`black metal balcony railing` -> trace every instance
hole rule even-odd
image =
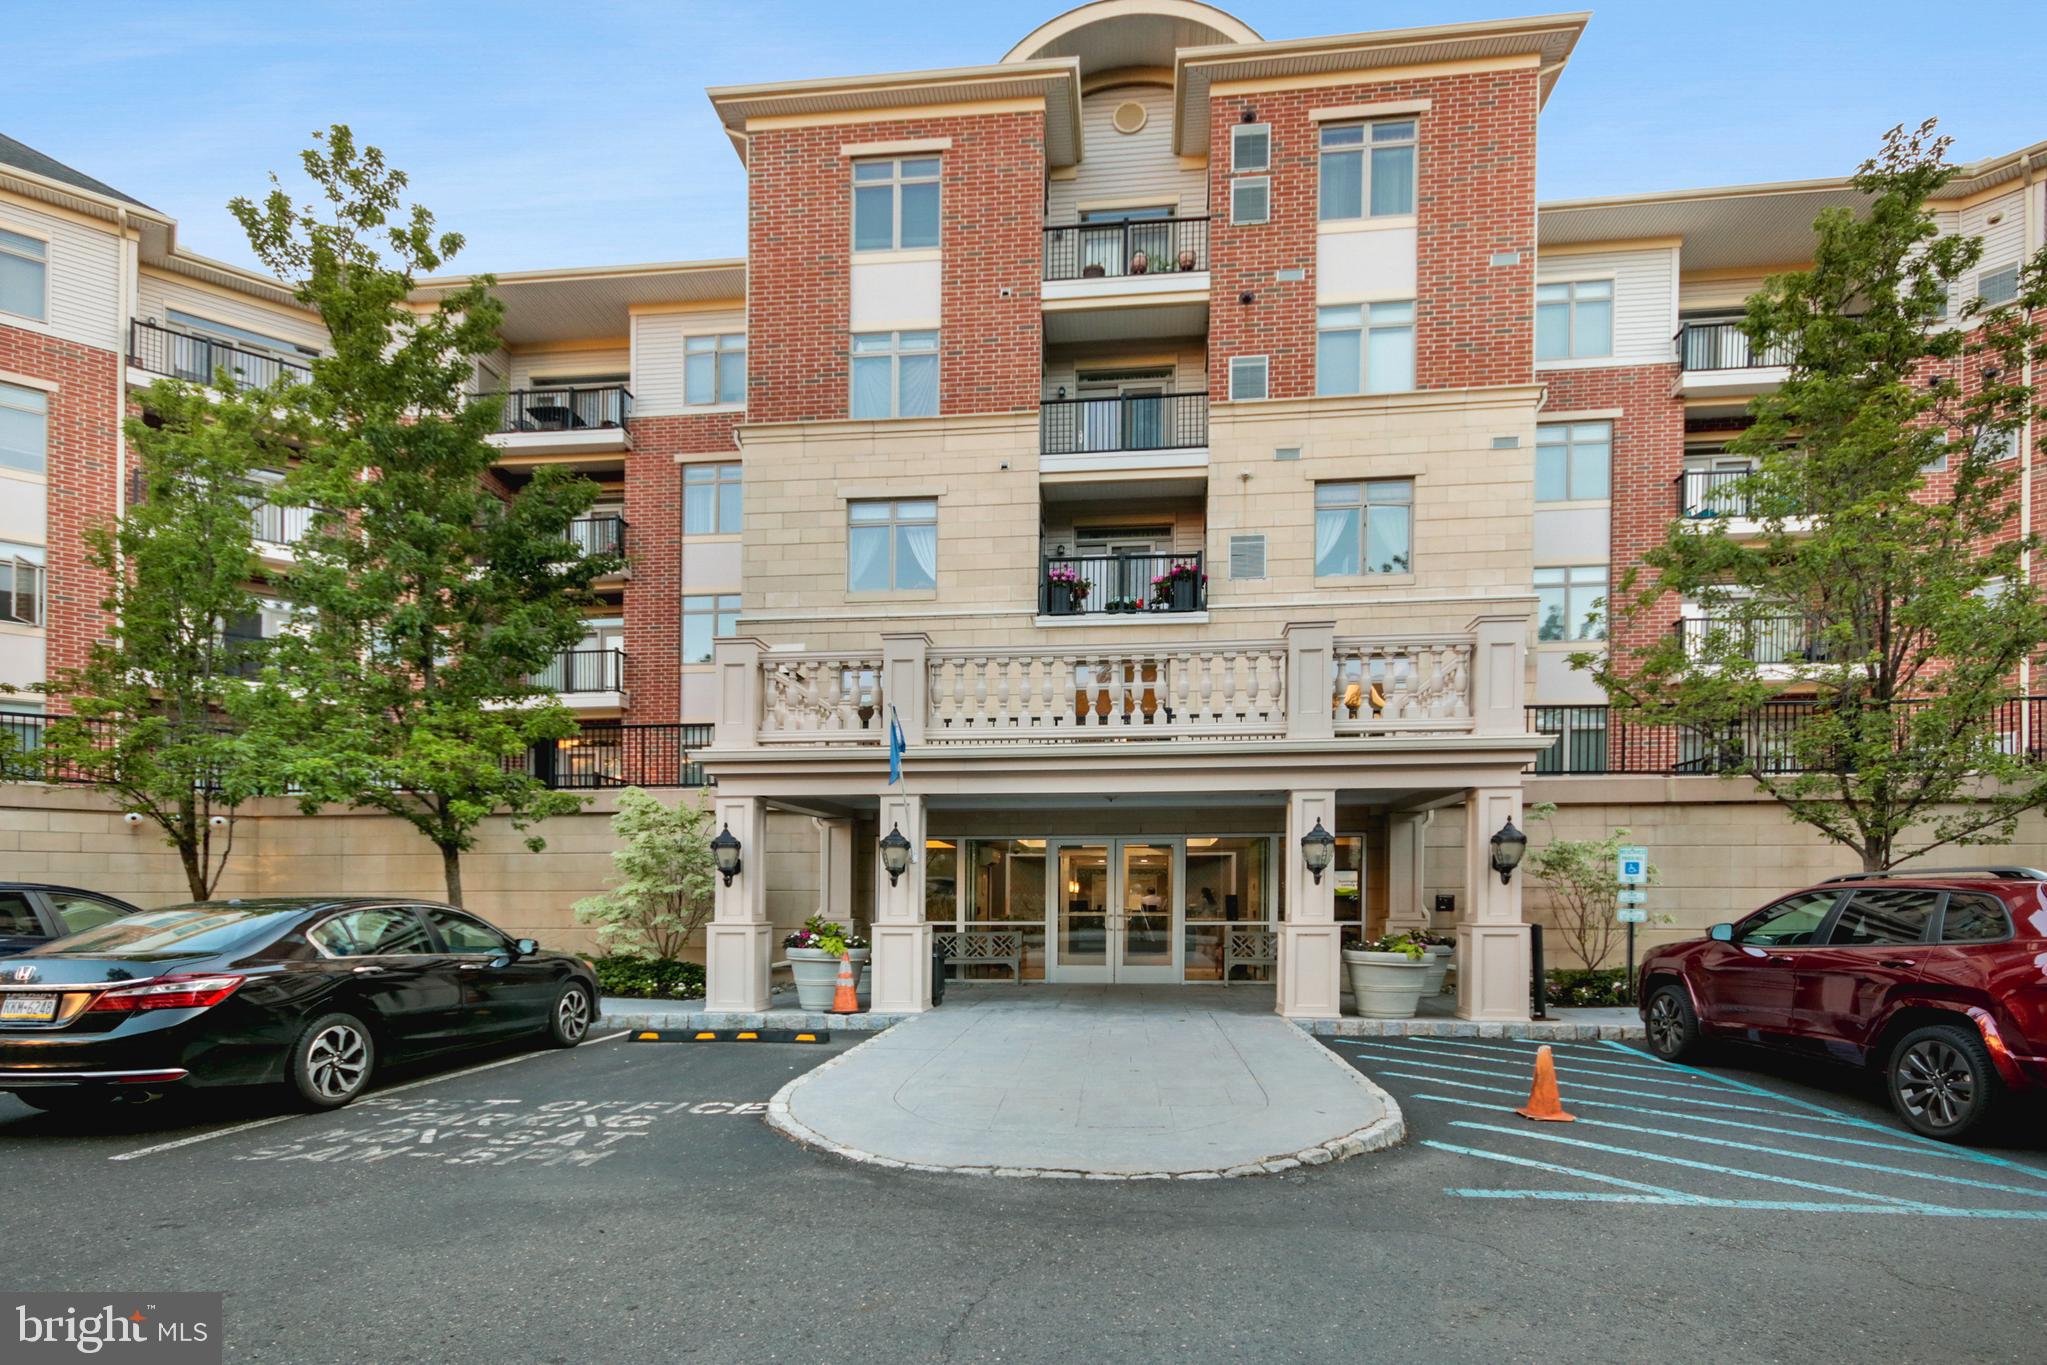
[[[627,523],[621,516],[610,515],[578,519],[569,524],[569,538],[584,555],[597,555],[621,557],[625,556]]]
[[[615,649],[564,650],[547,668],[528,676],[528,684],[562,693],[602,693],[623,691],[626,662],[625,652]]]
[[[1722,621],[1701,617],[1684,617],[1675,622],[1673,628],[1683,643],[1688,654],[1695,653],[1704,646],[1709,636],[1724,631],[1731,635],[1742,657],[1759,665],[1827,661],[1827,650],[1813,622],[1806,617],[1788,614],[1731,621]]]
[[[129,364],[138,370],[201,384],[212,384],[222,369],[227,370],[241,388],[266,387],[285,377],[303,381],[311,376],[308,364],[231,345],[225,342],[138,319],[131,321]]]
[[[1041,454],[1074,454],[1204,448],[1208,438],[1208,394],[1204,392],[1042,400],[1041,405]]]
[[[1687,470],[1676,479],[1678,515],[1682,518],[1701,519],[1716,517],[1747,519],[1752,517],[1754,497],[1740,485],[1753,471],[1742,469],[1722,470]]]
[[[1208,270],[1208,216],[1195,216],[1065,225],[1045,228],[1044,280],[1049,281],[1202,271]]]
[[[1046,556],[1043,561],[1040,608],[1048,616],[1148,612],[1180,613],[1206,610],[1206,582],[1202,551],[1178,554],[1118,554],[1102,556]]]
[[[500,429],[501,433],[561,432],[623,428],[631,414],[632,395],[623,385],[513,390],[505,394]]]
[[[1789,348],[1781,343],[1757,354],[1741,323],[1733,321],[1684,322],[1675,338],[1677,353],[1684,371],[1708,371],[1789,365]]]

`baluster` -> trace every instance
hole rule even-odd
[[[998,661],[996,700],[1001,714],[1002,724],[1005,729],[1016,728],[1018,721],[1012,699],[1018,662],[1014,657],[1004,657]]]

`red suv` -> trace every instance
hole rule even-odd
[[[1846,875],[1779,899],[1734,924],[1713,925],[1707,937],[1652,950],[1640,968],[1640,1007],[1652,1051],[1667,1061],[1684,1059],[1715,1038],[1763,1044],[1856,1064],[1882,1066],[1891,1103],[1910,1128],[1930,1137],[1955,1140],[1982,1127],[2009,1091],[2047,1088],[2047,872],[2012,866]]]

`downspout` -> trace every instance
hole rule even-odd
[[[2027,426],[2020,439],[2021,473],[2021,537],[2030,537],[2033,530],[2034,477],[2035,457],[2033,437],[2037,424],[2029,414]],[[2041,228],[2036,157],[2029,156],[2026,161],[2023,201],[2025,243],[2024,257],[2029,260],[2041,248]],[[2037,737],[2026,732],[2031,722],[2031,707],[2021,706],[2021,741],[2029,752]],[[2034,360],[2030,346],[2023,357],[2021,382],[2029,392],[2034,381]],[[2030,695],[2031,658],[2029,654],[2020,660],[2020,696]],[[2022,550],[2021,569],[2022,577],[2029,586],[2033,581],[2032,550]]]
[[[135,274],[139,266],[139,249],[130,261],[130,220],[126,207],[116,207],[119,248],[119,279],[117,295],[114,451],[113,468],[115,472],[114,508],[117,523],[125,516],[126,454],[124,427],[126,402],[126,373],[134,307]]]

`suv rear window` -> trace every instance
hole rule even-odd
[[[1836,921],[1827,941],[1834,946],[1866,946],[1922,943],[1941,898],[1940,891],[1904,888],[1870,888],[1856,891]]]
[[[1941,942],[1978,942],[1999,940],[2008,936],[2010,929],[2007,913],[2002,903],[1994,897],[1956,893],[1951,896],[1943,920],[1941,934]]]

